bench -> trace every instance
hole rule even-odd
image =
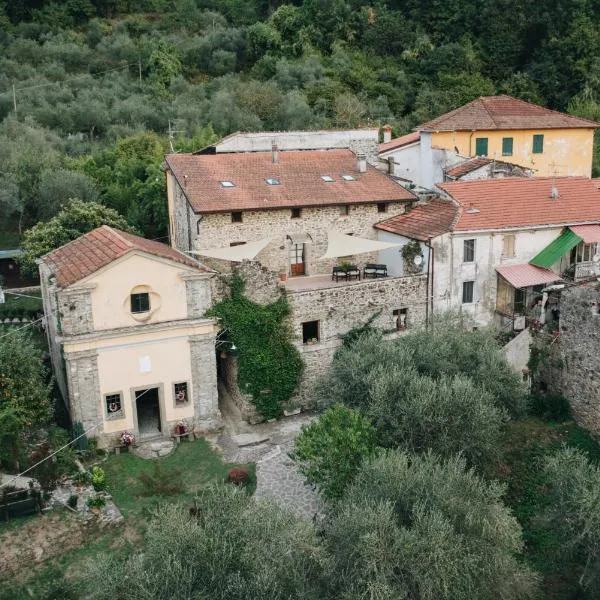
[[[368,263],[364,265],[363,274],[364,278],[369,278],[388,277],[387,265],[381,264]]]
[[[347,279],[347,273],[345,269],[339,266],[335,266],[333,267],[332,276],[332,280],[338,282],[340,278],[343,279]]]

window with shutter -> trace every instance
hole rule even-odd
[[[476,150],[475,154],[478,156],[487,156],[488,152],[488,138],[476,138]]]
[[[544,134],[537,134],[533,136],[533,150],[532,148],[533,153],[543,153],[544,138]]]
[[[502,155],[505,156],[512,156],[513,152],[513,138],[511,137],[507,137],[502,139]]]

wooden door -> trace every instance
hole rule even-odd
[[[297,276],[305,274],[304,252],[304,244],[292,244],[290,248],[290,272],[291,276]]]

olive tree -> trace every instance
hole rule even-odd
[[[418,456],[396,451],[389,452],[364,466],[324,524],[324,535],[331,558],[328,574],[332,597],[354,600],[373,598],[380,600],[494,600],[498,598],[520,600],[536,596],[537,576],[519,561],[523,545],[520,526],[510,511],[502,502],[504,487],[494,482],[487,482],[468,469],[463,458],[454,457],[442,462],[431,453]]]
[[[123,560],[107,554],[96,559],[81,581],[86,598],[101,600],[132,598],[152,600],[188,598],[219,600],[255,600],[259,598],[274,600],[318,600],[324,597],[322,571],[325,558],[324,550],[312,523],[271,503],[258,503],[242,489],[220,485],[205,489],[196,500],[196,506],[189,512],[180,506],[168,505],[158,510],[149,525],[143,550]]]

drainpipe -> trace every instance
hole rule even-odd
[[[433,290],[434,284],[433,280],[434,272],[434,250],[431,243],[431,237],[425,244],[429,249],[427,271],[426,294],[426,329],[429,329],[430,320],[433,316]]]

